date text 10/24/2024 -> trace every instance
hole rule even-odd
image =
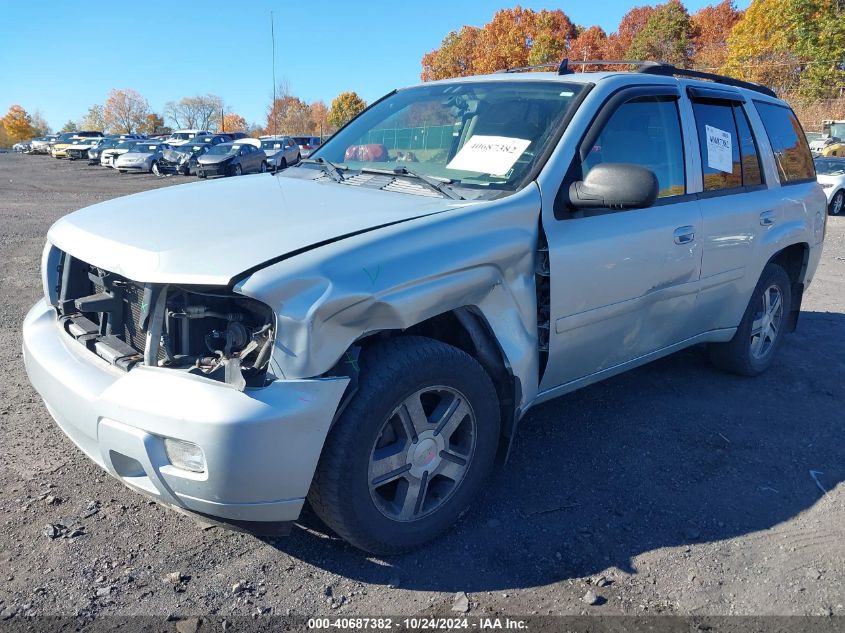
[[[390,630],[394,629],[418,631],[423,630],[528,630],[528,625],[525,620],[508,618],[488,617],[467,618],[463,617],[447,618],[429,617],[392,618],[384,617],[352,617],[348,618],[312,618],[308,620],[307,627],[311,630]]]

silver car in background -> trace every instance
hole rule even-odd
[[[35,154],[49,154],[50,150],[50,143],[54,142],[58,137],[58,135],[49,135],[35,138],[30,143],[30,153]]]
[[[114,163],[115,169],[122,173],[129,171],[148,173],[157,173],[157,161],[161,158],[163,150],[169,146],[166,144],[154,141],[137,141],[130,150],[118,156]]]
[[[105,167],[114,168],[116,159],[121,155],[129,151],[134,148],[135,144],[142,141],[136,139],[117,139],[109,144],[110,146],[100,151],[100,164]]]
[[[301,160],[300,148],[294,139],[289,136],[266,136],[260,138],[260,146],[266,155],[266,161],[268,169],[274,170],[279,169],[283,169],[291,165],[295,164]]]

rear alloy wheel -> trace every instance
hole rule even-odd
[[[785,327],[791,308],[791,285],[790,278],[782,267],[774,263],[769,263],[765,267],[741,322],[733,338],[729,342],[709,345],[710,360],[718,367],[731,373],[748,376],[759,375],[770,367],[785,334]]]
[[[843,210],[843,206],[845,203],[845,191],[839,190],[833,197],[829,205],[829,214],[833,216],[837,216],[841,214]]]
[[[409,336],[379,342],[361,353],[358,391],[328,434],[308,499],[321,519],[344,539],[364,551],[384,555],[410,550],[432,539],[451,527],[476,497],[492,467],[498,443],[500,422],[497,394],[487,373],[474,358],[454,347],[431,339]]]

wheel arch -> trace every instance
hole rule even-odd
[[[790,279],[791,285],[791,307],[787,322],[787,331],[795,331],[800,312],[809,260],[810,252],[810,245],[805,242],[796,242],[781,249],[772,256],[767,263],[779,264],[786,272]]]
[[[490,376],[498,395],[501,425],[501,436],[499,444],[499,460],[506,460],[519,418],[518,409],[522,396],[522,383],[513,370],[491,324],[481,310],[474,306],[462,306],[433,316],[405,329],[391,329],[363,335],[345,352],[341,363],[352,367],[352,382],[334,418],[339,417],[348,401],[354,394],[356,388],[357,358],[362,353],[366,353],[366,348],[374,343],[387,339],[408,336],[420,336],[439,341],[462,350],[474,358]]]

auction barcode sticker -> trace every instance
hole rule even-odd
[[[480,172],[499,176],[506,175],[531,142],[530,140],[497,136],[474,135],[466,143],[446,167],[450,169]]]

